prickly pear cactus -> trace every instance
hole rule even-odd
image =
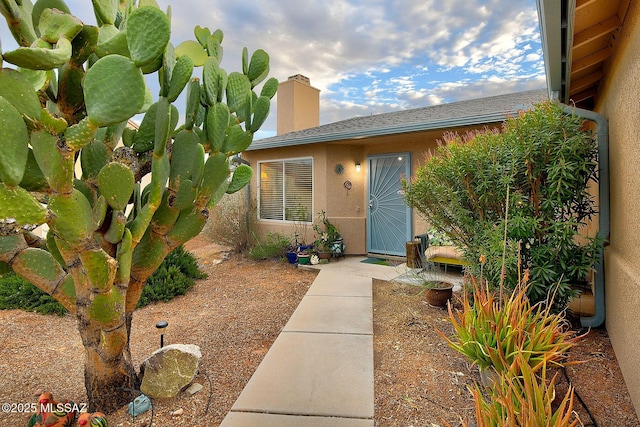
[[[1,53],[0,86],[0,267],[8,267],[60,301],[71,312],[76,314],[86,351],[85,382],[91,410],[112,410],[128,399],[121,389],[137,385],[128,343],[133,312],[145,281],[170,251],[197,235],[205,224],[209,210],[223,194],[238,191],[250,181],[253,172],[244,164],[231,173],[231,159],[250,145],[254,134],[266,120],[277,85],[276,79],[265,80],[269,72],[269,54],[259,49],[250,56],[243,50],[241,70],[228,73],[221,67],[223,33],[196,26],[194,39],[174,47],[170,41],[170,9],[162,12],[153,1],[92,0],[97,25],[87,24],[73,16],[63,0],[0,0],[0,10],[19,48]],[[182,119],[173,103],[185,91],[186,105]],[[159,93],[152,94],[146,83],[148,77],[159,81]],[[49,229],[44,239],[32,231],[43,224]],[[130,120],[136,115],[144,115],[138,127]]]

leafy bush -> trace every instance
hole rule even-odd
[[[456,134],[445,134],[445,141],[417,172],[415,180],[404,183],[407,203],[418,210],[428,223],[446,233],[464,252],[474,274],[479,274],[478,258],[484,254],[488,260],[483,272],[491,284],[498,285],[501,276],[504,232],[507,223],[507,261],[505,265],[505,284],[512,289],[518,281],[517,262],[519,256],[524,267],[530,269],[532,281],[527,293],[535,301],[542,301],[555,292],[555,303],[562,307],[573,293],[571,285],[586,281],[602,246],[602,239],[583,235],[583,226],[597,213],[594,198],[588,186],[596,181],[597,145],[594,134],[585,130],[582,118],[565,114],[559,106],[551,102],[546,102],[505,122],[501,133],[495,130],[469,133],[461,137]]]
[[[142,307],[156,301],[168,301],[178,295],[182,295],[195,284],[194,279],[207,278],[206,274],[199,269],[195,257],[181,246],[169,254],[158,269],[149,278],[143,289],[138,307]],[[53,298],[29,282],[13,273],[8,273],[0,276],[0,309],[19,309],[41,313],[63,315],[67,310]]]
[[[187,290],[195,284],[195,279],[207,278],[207,274],[201,271],[198,266],[197,261],[193,255],[181,246],[170,253],[164,260],[160,267],[148,278],[137,306],[139,308],[154,302],[162,301],[166,302],[177,296],[186,294]]]
[[[251,258],[260,260],[274,258],[281,258],[286,256],[286,252],[291,246],[289,238],[281,233],[267,233],[263,240],[257,239],[253,247],[248,251]]]
[[[66,309],[56,300],[23,278],[13,273],[6,273],[0,277],[0,309],[21,309],[27,311],[31,311],[43,314],[56,314],[60,316],[66,313]]]

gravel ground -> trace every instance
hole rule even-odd
[[[165,344],[181,343],[198,345],[201,350],[200,375],[195,379],[205,387],[193,396],[183,393],[174,399],[155,402],[153,426],[168,426],[219,425],[315,278],[316,272],[299,270],[291,265],[273,260],[256,262],[237,254],[220,263],[210,261],[224,256],[217,245],[203,246],[197,241],[187,246],[199,259],[209,278],[198,281],[188,293],[169,302],[151,305],[136,311],[132,329],[131,344],[135,367],[139,367],[143,359],[159,347],[159,335],[155,327],[157,321],[164,320],[170,324],[165,331]],[[13,310],[0,312],[0,402],[33,404],[42,390],[51,391],[56,399],[69,399],[77,403],[86,402],[83,378],[83,349],[74,316],[47,316]],[[125,407],[114,414],[108,414],[109,427],[149,426],[151,417],[150,411],[132,420]],[[30,415],[22,413],[0,413],[0,427],[26,425]],[[171,414],[182,409],[182,415]]]
[[[136,367],[159,346],[159,336],[154,324],[161,320],[169,321],[169,327],[165,331],[165,343],[185,343],[199,345],[203,355],[197,380],[204,388],[193,396],[183,392],[174,399],[155,402],[153,426],[218,426],[227,413],[315,278],[316,273],[272,260],[256,262],[236,253],[219,264],[214,260],[226,257],[219,246],[197,239],[186,246],[198,257],[209,278],[198,281],[188,294],[166,303],[153,304],[135,312],[132,335],[132,351]],[[478,378],[476,370],[446,345],[436,330],[451,333],[446,311],[429,306],[424,302],[415,286],[374,280],[375,425],[382,427],[443,427],[449,424],[457,427],[463,417],[473,421],[474,403],[468,389]],[[46,316],[13,310],[0,313],[0,403],[33,404],[42,390],[51,391],[56,398],[85,402],[83,378],[83,349],[73,316]],[[586,404],[577,403],[575,408],[585,426],[614,427],[640,427],[605,330],[599,329],[591,332],[582,344],[572,351],[573,359],[589,361],[567,369],[568,377]],[[151,427],[151,414],[147,413],[133,420],[126,412],[126,407],[108,416],[110,427]],[[29,413],[0,413],[0,427],[26,426]],[[588,407],[598,424],[593,423],[584,407]]]

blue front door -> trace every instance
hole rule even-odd
[[[406,256],[406,242],[412,239],[412,231],[411,210],[404,201],[400,179],[411,176],[411,164],[410,153],[398,153],[372,156],[368,157],[368,176],[367,195],[368,199],[367,222],[367,252],[374,254],[401,256]]]

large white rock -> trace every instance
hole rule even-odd
[[[179,392],[193,381],[198,372],[199,361],[201,357],[200,347],[190,344],[173,344],[164,347],[156,351],[142,362],[140,370],[142,377],[141,391],[148,396],[155,398],[171,398],[176,396]]]

